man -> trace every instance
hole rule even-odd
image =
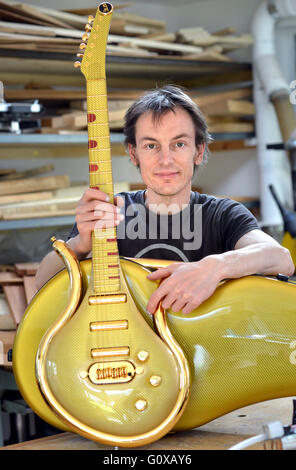
[[[108,196],[98,189],[87,189],[79,203],[76,212],[76,223],[67,242],[80,260],[87,257],[91,250],[91,234],[98,221],[106,227],[118,226],[118,240],[119,254],[123,256],[170,259],[177,262],[165,268],[159,269],[148,275],[149,280],[163,280],[148,302],[147,309],[152,314],[161,300],[163,307],[188,314],[212,295],[221,279],[236,278],[256,273],[293,275],[294,266],[289,252],[261,230],[252,214],[240,204],[228,199],[221,199],[193,192],[191,186],[193,171],[201,165],[207,154],[207,148],[210,138],[204,118],[195,103],[178,87],[167,86],[151,91],[136,101],[127,112],[125,126],[126,145],[132,164],[138,167],[147,189],[133,193],[123,193],[115,199],[115,204],[108,203]],[[53,251],[44,258],[37,273],[36,281],[38,289],[54,274],[63,267],[57,255]],[[167,233],[165,239],[159,232],[167,225]],[[136,237],[135,221],[143,236]],[[124,205],[125,213],[119,213]]]

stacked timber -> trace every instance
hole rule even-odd
[[[199,90],[190,90],[189,94],[199,107],[206,118],[209,128],[210,133],[215,134],[252,134],[254,131],[254,117],[255,109],[252,100],[252,88],[251,84],[245,84],[247,85],[226,91],[214,92],[202,92]],[[43,119],[41,132],[46,133],[67,134],[80,132],[85,133],[87,128],[87,105],[86,100],[71,100],[69,109],[54,117]],[[128,98],[136,99],[141,96],[142,92],[138,91],[130,92],[109,91],[108,97],[109,123],[111,131],[122,131],[124,124],[124,117],[127,110],[133,101]]]
[[[70,180],[68,175],[61,175],[39,176],[43,174],[50,172],[54,169],[53,165],[46,165],[23,171],[17,171],[13,169],[0,170],[0,220],[11,220],[42,217],[49,217],[63,215],[72,215],[79,199],[81,194],[75,196],[71,190],[70,195],[61,197],[59,191],[66,191],[70,186]]]
[[[20,322],[29,303],[37,291],[35,284],[35,275],[39,265],[37,262],[29,262],[25,263],[17,263],[13,265],[0,265],[0,366],[11,366],[11,361],[8,360],[8,351],[12,349],[16,330]]]
[[[88,187],[88,182],[74,183],[70,184],[70,179],[68,175],[61,175],[39,176],[43,173],[47,173],[55,169],[52,164],[43,166],[24,171],[17,171],[14,169],[0,169],[0,221],[52,217],[73,216],[73,221],[76,207],[84,192]],[[114,183],[114,191],[117,193],[123,191],[129,190],[129,183]]]
[[[207,117],[211,133],[254,133],[253,113],[254,109],[251,99],[251,86],[248,96],[225,98],[214,102],[209,99],[210,91],[200,92],[201,87],[220,84],[252,81],[251,70],[229,69],[235,63],[228,53],[236,49],[251,46],[252,38],[249,34],[237,35],[235,28],[225,28],[211,33],[201,26],[180,29],[173,33],[167,31],[166,23],[158,19],[145,17],[125,12],[120,8],[115,6],[107,47],[107,75],[110,130],[122,130],[124,115],[131,102],[147,89],[166,82],[169,76],[172,82],[187,87],[196,99],[202,94],[201,109]],[[85,78],[73,66],[81,41],[82,33],[90,15],[95,15],[96,8],[88,8],[64,11],[21,3],[16,1],[0,0],[0,51],[2,66],[0,78],[4,85],[4,97],[7,102],[38,99],[43,105],[46,111],[42,124],[42,133],[64,134],[86,132]],[[112,62],[113,56],[123,56],[128,61],[135,57],[142,58],[144,62],[126,63]],[[202,61],[209,73],[199,74],[199,65]],[[187,69],[183,71],[181,61],[187,60]],[[35,58],[31,55],[37,52],[41,54]],[[18,57],[23,49],[24,57]]]
[[[107,54],[135,56],[160,56],[165,55],[182,56],[194,60],[211,60],[231,61],[226,52],[252,44],[252,37],[248,35],[235,35],[235,28],[228,28],[216,32],[212,34],[200,27],[181,29],[175,33],[167,33],[166,28],[166,23],[157,19],[144,17],[133,14],[115,11],[111,24],[110,34],[108,38]],[[81,41],[81,32],[88,21],[88,14],[95,14],[95,9],[72,10],[67,12],[48,8],[35,6],[13,1],[0,0],[0,47],[2,48],[75,53]]]

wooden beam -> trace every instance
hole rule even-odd
[[[255,113],[255,108],[254,104],[248,101],[242,100],[224,100],[226,101],[221,101],[214,103],[206,105],[201,105],[200,107],[203,113],[207,115],[212,115],[219,116],[223,115],[242,116],[253,116]]]
[[[55,189],[70,186],[70,180],[68,175],[57,175],[53,176],[34,178],[29,178],[21,180],[13,180],[6,182],[0,182],[0,195],[16,194],[30,192]]]

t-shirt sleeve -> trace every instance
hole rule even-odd
[[[217,215],[220,220],[219,224],[222,243],[225,251],[229,251],[233,250],[238,240],[243,236],[249,232],[256,229],[260,229],[258,222],[251,212],[242,204],[229,199],[223,199],[219,205],[219,209]]]

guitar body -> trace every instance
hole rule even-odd
[[[167,321],[172,334],[184,351],[189,363],[191,379],[191,392],[184,413],[174,427],[175,430],[192,429],[236,409],[255,403],[271,399],[296,395],[296,362],[295,358],[296,340],[296,286],[292,283],[259,276],[251,276],[221,283],[213,295],[197,309],[185,316],[180,313],[167,312]],[[16,381],[25,400],[42,419],[63,430],[73,430],[47,403],[36,381],[35,368],[36,355],[42,338],[68,303],[71,290],[67,271],[63,270],[51,279],[36,295],[31,302],[19,327],[13,350],[13,364]],[[75,358],[88,356],[84,349],[85,340],[81,325],[83,314],[78,309],[68,324],[77,339],[72,347],[66,346],[67,330],[63,335],[63,342],[58,336],[54,345],[59,354],[51,352],[54,365],[50,367],[48,373],[56,376],[56,393],[62,403],[72,408],[75,416],[75,408],[84,407],[84,401],[91,400],[93,405],[89,414],[94,415],[105,431],[110,431],[109,424],[115,421],[124,434],[131,431],[124,421],[126,416],[123,411],[128,404],[127,399],[122,396],[116,406],[112,396],[112,387],[105,385],[106,392],[91,393],[97,388],[91,383],[85,392],[76,391],[80,385],[81,359],[76,366]],[[121,259],[121,267],[126,283],[126,288],[143,320],[135,338],[131,338],[131,351],[134,339],[138,348],[137,338],[139,334],[141,349],[150,349],[150,345],[144,342],[154,335],[152,317],[145,312],[145,306],[157,284],[146,279],[148,271],[145,266],[157,267],[168,265],[169,261]],[[132,394],[131,402],[144,397],[155,407],[161,398],[160,387],[147,386],[149,374],[160,375],[165,382],[164,393],[172,388],[172,394],[165,397],[168,401],[167,410],[157,410],[165,414],[173,403],[176,393],[174,389],[175,365],[169,360],[163,359],[161,353],[163,346],[160,341],[155,343],[158,350],[159,368],[134,377],[126,394]],[[84,299],[91,282],[91,260],[86,260],[80,263],[82,274]],[[134,380],[141,380],[142,396],[132,395]],[[151,414],[147,413],[147,429],[153,424]],[[76,373],[72,379],[69,363]],[[86,358],[85,371],[90,362]]]

